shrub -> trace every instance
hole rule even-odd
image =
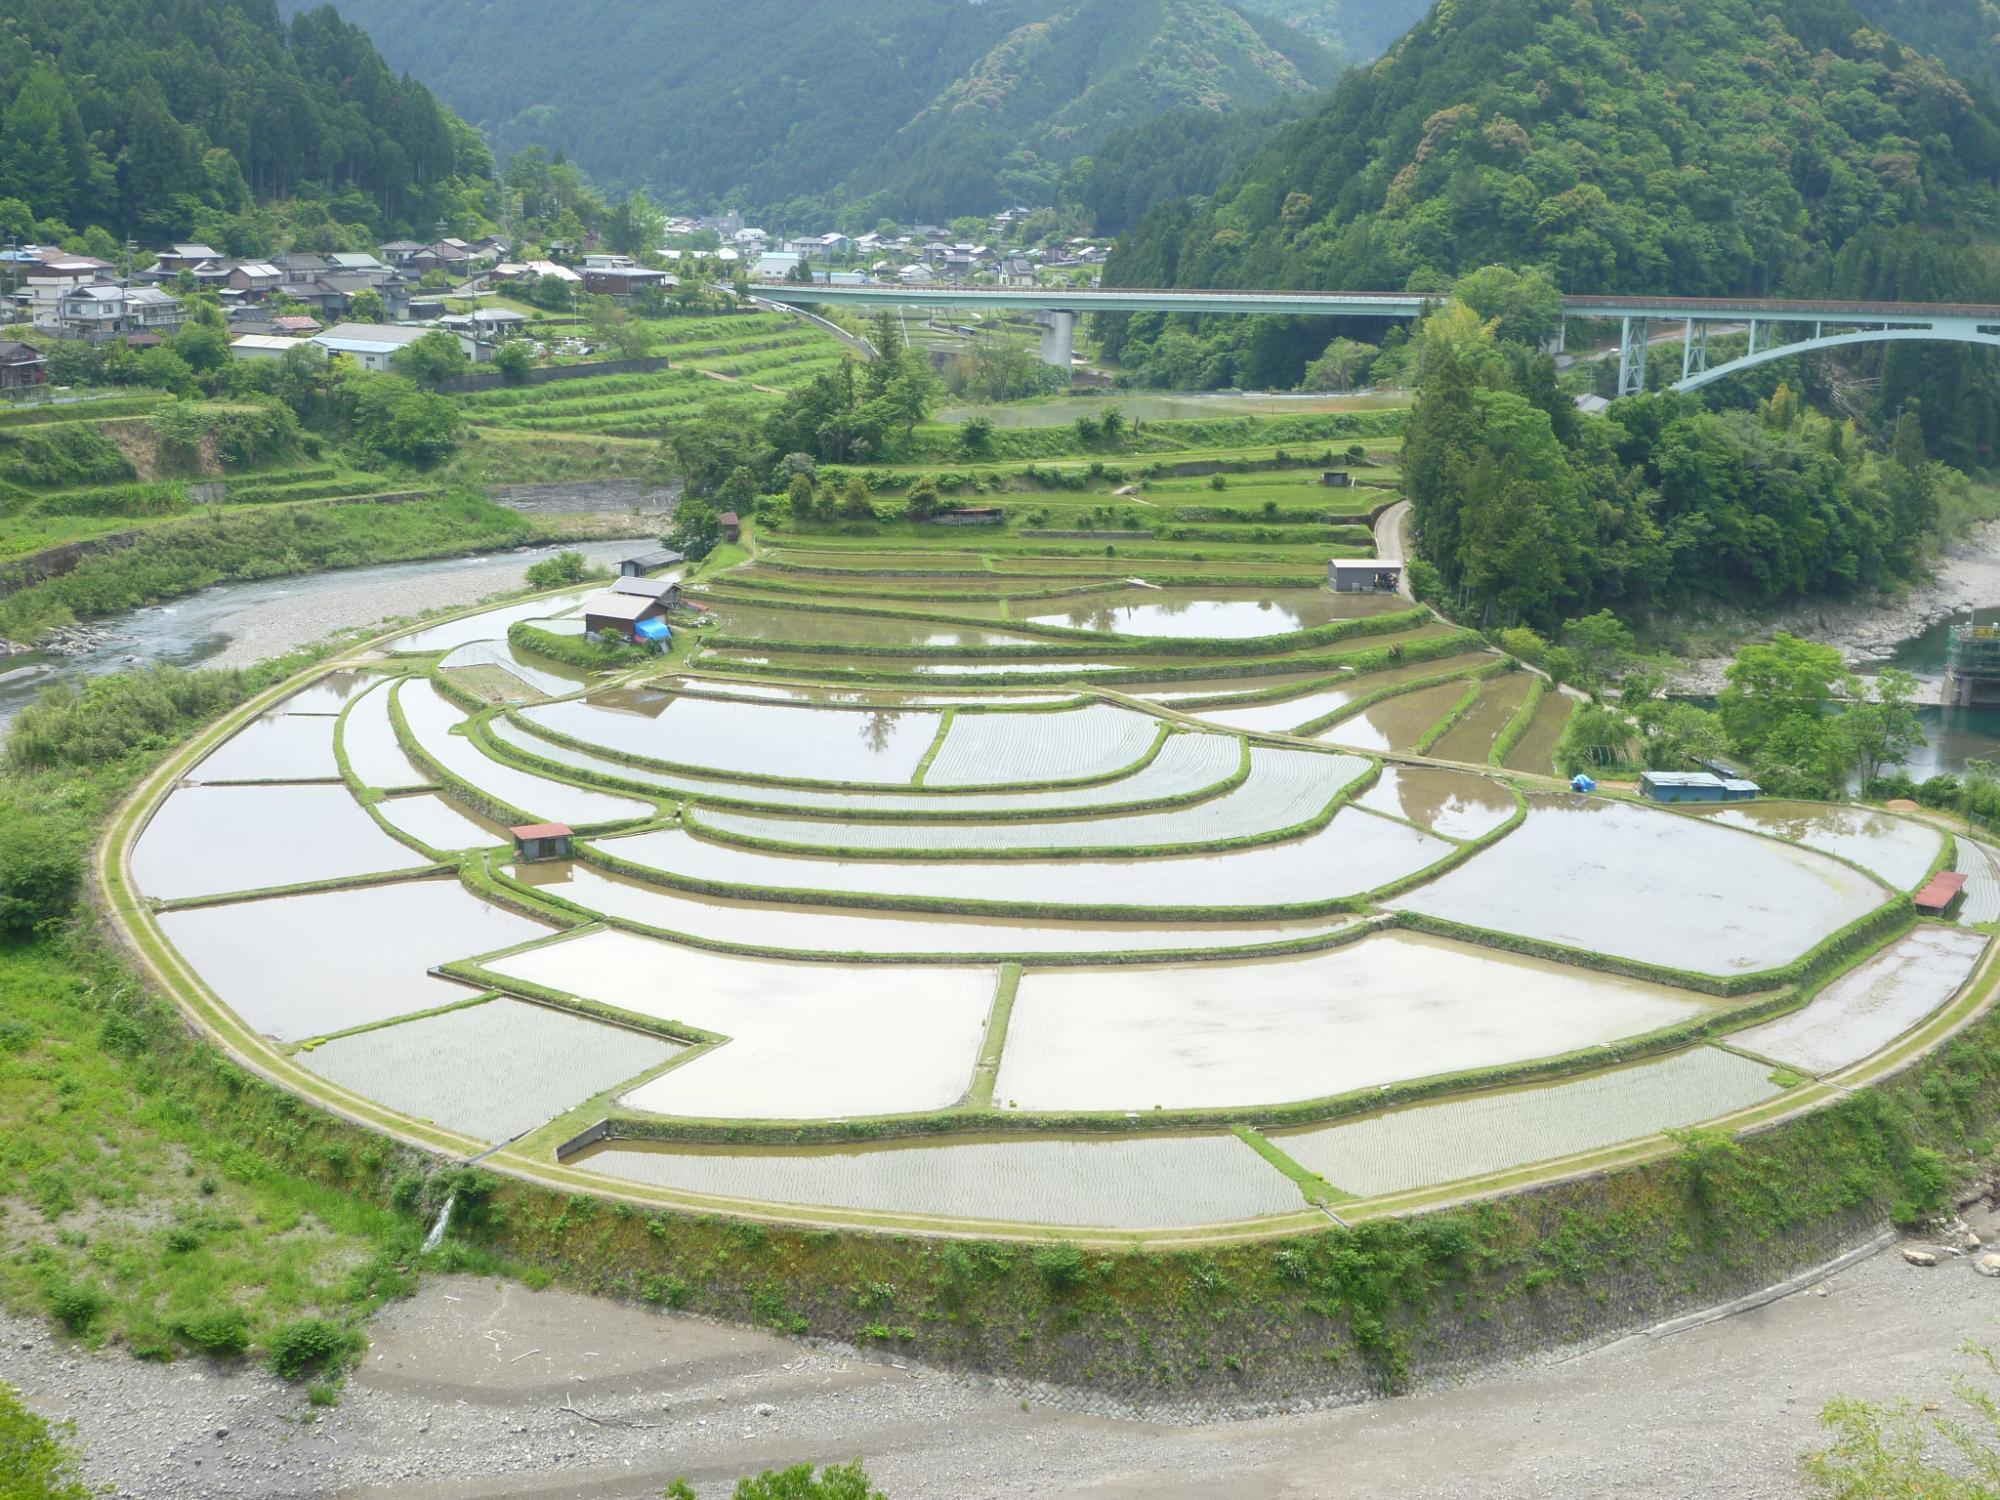
[[[68,1333],[80,1336],[87,1331],[105,1304],[105,1298],[99,1289],[85,1282],[58,1286],[49,1295],[48,1304],[50,1313]]]
[[[232,1358],[242,1356],[247,1350],[250,1342],[247,1318],[242,1309],[233,1307],[215,1309],[180,1321],[173,1329],[177,1336],[193,1350],[218,1358]]]
[[[553,556],[534,563],[527,570],[525,580],[530,588],[545,589],[582,582],[592,571],[584,554],[574,550],[564,550]]]
[[[64,916],[69,911],[82,874],[82,858],[66,830],[50,817],[18,816],[0,827],[0,933],[28,934],[43,922]]]
[[[1058,1292],[1073,1290],[1083,1280],[1085,1263],[1082,1252],[1076,1245],[1064,1243],[1046,1247],[1036,1252],[1033,1257],[1033,1265],[1051,1291]]]
[[[295,1381],[308,1375],[335,1372],[359,1347],[362,1339],[356,1331],[332,1320],[321,1318],[302,1318],[282,1325],[272,1333],[268,1346],[270,1367],[282,1378]]]

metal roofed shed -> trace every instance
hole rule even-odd
[[[639,576],[620,575],[607,586],[614,593],[657,599],[667,608],[672,608],[678,601],[678,580],[656,579]]]
[[[572,858],[573,854],[572,844],[573,832],[569,826],[561,823],[541,823],[516,826],[509,829],[514,842],[516,859],[525,862]]]
[[[593,636],[608,630],[631,639],[634,628],[642,621],[663,614],[665,606],[659,599],[642,595],[620,593],[607,590],[592,596],[583,603],[582,610],[586,633]]]
[[[1724,778],[1709,772],[1645,771],[1640,776],[1640,791],[1649,799],[1663,803],[1696,802],[1714,803],[1754,799],[1761,790],[1756,783],[1742,778]]]
[[[1403,564],[1398,560],[1370,558],[1366,559],[1334,559],[1329,562],[1328,583],[1336,593],[1396,593]]]
[[[682,563],[685,559],[681,552],[662,548],[638,554],[620,561],[620,574],[627,577],[638,576],[660,569]]]
[[[1914,905],[1919,915],[1944,916],[1961,896],[1966,882],[1966,875],[1955,871],[1942,871],[1932,877],[1914,899]]]

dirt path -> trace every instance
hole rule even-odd
[[[164,1367],[65,1350],[40,1324],[0,1318],[0,1378],[21,1386],[38,1410],[76,1418],[93,1478],[134,1496],[468,1500],[655,1497],[672,1477],[686,1474],[703,1497],[726,1495],[734,1477],[761,1467],[860,1456],[892,1499],[1259,1500],[1263,1497],[1396,1496],[1400,1500],[1518,1500],[1608,1494],[1738,1500],[1797,1496],[1796,1455],[1820,1440],[1816,1414],[1831,1395],[1941,1397],[1966,1363],[1952,1352],[1965,1339],[2000,1339],[2000,1281],[1977,1277],[1968,1258],[1914,1270],[1893,1249],[1771,1306],[1662,1339],[1640,1335],[1572,1359],[1377,1404],[1197,1428],[1114,1421],[1034,1405],[980,1383],[567,1294],[467,1278],[440,1279],[384,1316],[343,1404],[308,1421],[299,1393],[259,1373],[220,1373],[193,1361]]]
[[[1407,525],[1412,509],[1410,501],[1404,500],[1391,505],[1377,519],[1374,526],[1374,543],[1377,557],[1385,561],[1403,562],[1406,556]],[[1399,573],[1397,592],[1406,599],[1414,598],[1411,584],[1406,571]]]

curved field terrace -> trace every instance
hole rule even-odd
[[[1932,824],[1873,810],[1755,802],[1692,815],[1620,793],[1572,795],[1547,773],[1569,700],[1402,600],[1353,601],[1300,585],[1148,590],[1077,564],[1079,595],[1050,601],[1057,557],[992,568],[990,628],[954,627],[948,602],[907,623],[852,608],[813,571],[847,561],[832,548],[752,562],[745,577],[782,606],[679,617],[672,658],[649,659],[571,634],[574,590],[430,624],[248,707],[188,750],[127,827],[118,868],[196,1015],[279,1080],[433,1148],[640,1200],[888,1229],[1185,1238],[1285,1232],[1506,1181],[1623,1158],[1688,1125],[1748,1123],[1818,1101],[1940,1026],[1985,956],[1983,929],[1913,916],[1908,896],[1954,849]],[[567,824],[568,849],[522,850],[510,824]],[[821,644],[745,653],[752,627],[777,641]],[[930,670],[958,678],[945,695],[910,685]]]

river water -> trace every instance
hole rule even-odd
[[[461,558],[414,561],[215,586],[168,603],[142,608],[94,622],[112,633],[106,644],[68,659],[28,655],[0,661],[0,726],[7,724],[46,684],[63,679],[78,679],[152,664],[245,666],[319,640],[335,631],[436,608],[465,606],[496,592],[522,585],[527,565],[562,548],[541,546]],[[647,544],[626,540],[572,544],[595,563],[612,564]]]
[[[1907,761],[1905,769],[1918,780],[1940,773],[1961,773],[1970,759],[2000,761],[2000,708],[1941,708],[1927,705],[1920,710],[1928,743]],[[1987,608],[1939,621],[1920,634],[1901,643],[1888,664],[1901,667],[1928,681],[1940,681],[1944,675],[1949,626],[1976,620],[1989,624],[2000,618],[2000,608]]]

